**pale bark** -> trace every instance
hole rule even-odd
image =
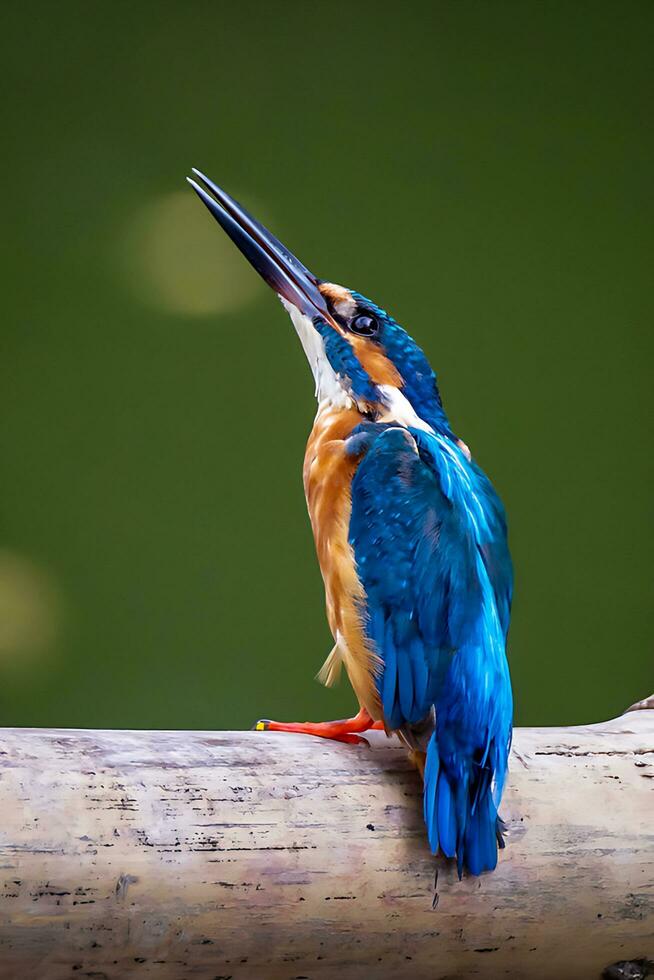
[[[459,882],[451,863],[430,856],[420,813],[420,782],[399,746],[379,735],[371,748],[276,733],[4,730],[0,738],[0,977],[4,980],[62,980],[75,977],[262,980],[383,978],[429,980],[475,977],[556,980],[593,980],[615,961],[654,957],[654,710],[635,710],[614,721],[582,728],[517,729],[503,811],[510,830],[496,872]]]

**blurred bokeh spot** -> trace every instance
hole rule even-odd
[[[261,288],[259,281],[225,234],[218,234],[218,227],[188,185],[179,190],[150,199],[131,219],[125,231],[125,240],[118,240],[118,249],[130,285],[142,301],[165,312],[193,316],[204,316],[237,311],[248,304]],[[259,212],[253,201],[253,211]]]
[[[59,633],[62,617],[62,605],[60,593],[49,572],[26,557],[7,550],[0,550],[0,666],[13,668],[32,663],[51,655]]]

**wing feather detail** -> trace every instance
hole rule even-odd
[[[477,620],[482,602],[482,584],[478,573],[480,556],[487,570],[504,635],[508,628],[512,579],[503,508],[488,479],[453,442],[439,444],[435,435],[395,425],[362,425],[351,437],[352,449],[361,457],[352,481],[349,539],[365,594],[364,624],[369,638],[384,666],[376,680],[386,723],[391,730],[420,721],[437,701],[454,652],[464,643],[471,624]]]
[[[349,537],[365,594],[365,621],[367,633],[384,667],[376,680],[387,726],[392,729],[422,720],[434,702],[451,653],[447,632],[447,605],[453,559],[441,546],[441,530],[453,510],[440,489],[436,476],[421,460],[414,437],[406,428],[374,426],[364,447],[364,453],[353,478]],[[362,443],[358,432],[356,447],[361,452]]]

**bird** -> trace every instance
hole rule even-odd
[[[303,481],[318,560],[324,583],[327,616],[334,644],[318,676],[327,686],[335,683],[343,667],[360,705],[356,717],[330,722],[280,722],[262,719],[256,729],[295,732],[351,743],[362,742],[364,732],[375,729],[398,734],[422,775],[424,820],[431,852],[455,860],[459,877],[494,870],[504,839],[499,807],[506,778],[512,733],[513,697],[506,651],[513,587],[513,573],[504,507],[491,483],[447,418],[434,372],[421,348],[386,310],[353,289],[316,277],[269,231],[212,180],[194,168],[190,186],[237,247],[283,303],[300,340],[314,377],[317,412],[305,450]]]

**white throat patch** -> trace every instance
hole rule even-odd
[[[315,394],[319,404],[326,402],[336,408],[348,408],[352,406],[353,400],[343,385],[340,378],[334,371],[327,357],[323,339],[309,318],[303,314],[293,305],[280,296],[282,304],[290,316],[303,348],[313,374],[315,383]]]

